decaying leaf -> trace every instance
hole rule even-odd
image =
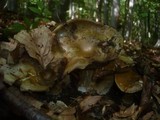
[[[131,119],[132,115],[133,117],[136,112],[137,112],[138,106],[134,104],[132,105],[128,108],[124,110],[119,110],[121,111],[114,114],[114,115],[119,118],[126,118],[126,120],[129,116]]]
[[[154,117],[154,112],[152,111],[150,112],[149,112],[145,115],[143,116],[142,120],[152,120],[153,115]]]
[[[85,99],[80,102],[80,107],[82,111],[83,112],[84,112],[92,108],[93,106],[94,108],[94,105],[103,97],[101,96],[88,96],[84,98]]]
[[[62,101],[56,101],[56,103],[52,102],[49,103],[49,108],[55,113],[60,113],[65,110],[68,106]]]
[[[14,60],[12,59],[14,59],[12,55],[11,55],[13,51],[17,48],[18,44],[17,41],[14,40],[10,38],[9,41],[10,42],[0,42],[0,52],[1,62],[4,62],[4,60],[6,64],[14,64]]]
[[[58,116],[59,120],[76,120],[76,119],[75,115],[76,111],[75,107],[71,107],[73,108],[69,107],[66,109]]]
[[[120,90],[127,93],[132,93],[142,90],[143,82],[141,76],[140,76],[135,72],[133,70],[129,69],[128,71],[121,73],[115,75],[115,81]]]
[[[160,104],[160,86],[158,85],[154,85],[153,90],[152,92],[154,93],[152,93],[156,100],[157,100],[158,104]]]
[[[43,26],[40,27],[30,31],[28,34],[28,32],[24,30],[20,32],[16,35],[15,34],[14,39],[18,41],[19,42],[24,45],[29,55],[33,58],[37,59],[41,65],[45,68],[46,68],[46,67],[52,60],[54,56],[54,53],[52,53],[52,47],[54,35],[55,34],[51,32],[47,27]]]
[[[48,106],[50,110],[47,114],[50,116],[52,116],[53,119],[62,120],[76,120],[75,117],[75,115],[73,115],[77,112],[76,111],[75,107],[68,107],[65,103],[61,101],[57,101],[56,103],[52,102],[50,102]]]

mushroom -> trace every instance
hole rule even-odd
[[[65,23],[58,26],[52,31],[45,26],[40,26],[37,28],[30,31],[23,30],[14,36],[15,40],[24,47],[30,57],[35,60],[40,68],[41,69],[34,69],[38,67],[37,66],[24,63],[19,63],[19,65],[15,65],[12,69],[22,68],[20,67],[26,66],[26,69],[24,71],[30,66],[39,80],[34,85],[35,90],[28,87],[26,88],[24,87],[29,85],[33,86],[32,82],[26,80],[25,82],[21,82],[21,86],[24,85],[23,88],[28,89],[35,91],[40,91],[47,90],[48,88],[58,82],[54,81],[60,81],[68,74],[76,69],[86,69],[90,65],[91,67],[95,63],[101,64],[102,63],[107,63],[114,60],[118,58],[121,53],[121,49],[123,48],[123,39],[121,35],[116,30],[109,26],[87,20],[74,19],[76,20],[70,20]],[[38,89],[39,85],[49,86],[44,89]]]
[[[54,31],[55,35],[55,39],[56,39],[63,52],[63,56],[68,60],[66,67],[64,71],[65,76],[68,72],[69,73],[75,69],[83,69],[90,64],[94,62],[107,62],[117,58],[118,54],[119,54],[123,44],[123,39],[122,37],[116,30],[109,26],[87,20],[84,20],[77,19],[73,20],[70,20],[63,24],[57,27]]]

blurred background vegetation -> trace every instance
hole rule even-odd
[[[58,23],[62,23],[70,19],[80,18],[87,19],[106,24],[113,27],[119,31],[123,36],[127,40],[137,40],[142,42],[147,45],[152,45],[160,46],[160,1],[158,0],[1,0],[0,7],[0,40],[4,40],[18,32],[23,29],[29,30],[34,28],[41,24],[51,21],[55,21]]]

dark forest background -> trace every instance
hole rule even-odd
[[[64,22],[69,19],[81,18],[103,23],[113,27],[119,31],[120,31],[123,36],[126,40],[138,40],[148,45],[154,45],[159,46],[160,42],[158,40],[160,37],[160,29],[159,31],[160,23],[160,0],[1,0],[0,6],[1,10],[0,12],[1,20],[0,25],[1,23],[1,32],[1,39],[7,36],[7,37],[12,33],[18,32],[22,29],[31,29],[38,26],[40,22],[41,23],[51,21],[55,21],[58,23]]]

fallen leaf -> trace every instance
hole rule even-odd
[[[154,114],[154,112],[152,111],[150,112],[149,112],[143,116],[142,120],[151,120],[151,119]]]
[[[52,102],[50,102],[48,106],[49,106],[49,107],[53,112],[54,113],[58,113],[59,114],[63,112],[67,107],[68,109],[68,106],[62,101],[58,100],[56,103]]]
[[[77,112],[76,111],[75,107],[69,107],[67,108],[60,114],[58,118],[60,119],[58,120],[76,120],[75,115],[73,115]]]
[[[16,40],[25,46],[25,48],[30,56],[33,58],[37,59],[41,65],[45,68],[46,68],[46,67],[52,60],[54,56],[53,55],[52,51],[52,47],[54,35],[47,27],[43,26],[32,30],[28,33],[27,31],[23,30],[14,36],[15,41]]]
[[[130,107],[125,109],[126,110],[121,110],[118,112],[114,113],[114,115],[120,118],[124,118],[131,117],[133,114],[134,116],[134,114],[136,111],[138,107],[138,106],[134,104],[133,103]]]
[[[94,105],[103,97],[101,96],[88,96],[84,98],[85,99],[80,102],[80,107],[82,111],[83,112],[84,112],[92,108],[93,106],[94,108]]]

